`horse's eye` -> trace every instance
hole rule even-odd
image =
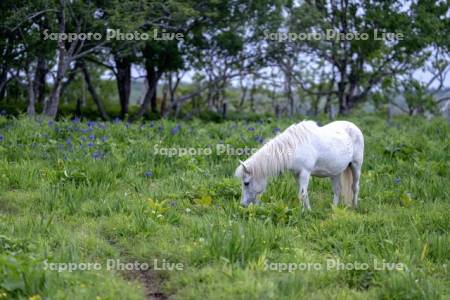
[[[247,186],[249,185],[249,182],[244,182],[244,185]]]

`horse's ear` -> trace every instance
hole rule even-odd
[[[248,174],[251,172],[249,170],[243,161],[239,160],[239,161],[243,168],[246,173]]]

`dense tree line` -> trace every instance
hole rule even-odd
[[[78,88],[77,83],[82,82],[102,119],[107,120],[111,118],[109,110],[111,104],[109,94],[100,91],[105,74],[110,74],[115,82],[115,88],[122,119],[136,120],[150,113],[157,117],[177,116],[182,108],[188,106],[189,113],[194,114],[204,111],[216,111],[225,116],[230,107],[240,111],[245,107],[253,111],[260,105],[262,95],[269,99],[276,114],[295,114],[299,104],[307,102],[312,113],[331,112],[333,106],[337,107],[340,114],[345,114],[369,98],[377,105],[392,104],[393,95],[403,93],[407,106],[406,110],[411,115],[435,109],[437,103],[448,101],[448,95],[444,94],[446,76],[449,72],[450,26],[449,1],[422,1],[320,0],[314,1],[256,0],[250,1],[234,0],[134,1],[130,0],[92,1],[43,0],[27,1],[2,0],[0,4],[0,104],[26,101],[28,115],[43,114],[51,118],[56,117],[65,93]],[[145,90],[137,107],[130,107],[133,75],[137,71],[142,74]],[[413,77],[415,70],[425,69],[432,76],[426,83]],[[106,38],[113,33],[133,33],[133,39]],[[231,83],[239,90],[239,96],[233,98],[227,93]],[[192,83],[188,87],[182,84],[183,76],[191,77]],[[139,38],[135,35],[147,35],[147,39]],[[77,103],[78,111],[82,105],[78,98]]]

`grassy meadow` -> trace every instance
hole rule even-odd
[[[360,206],[355,210],[340,206],[333,209],[330,179],[313,178],[309,190],[312,212],[304,212],[299,205],[295,180],[289,173],[272,179],[259,207],[242,208],[239,204],[241,187],[239,180],[233,177],[239,159],[245,159],[247,155],[230,155],[235,153],[217,153],[217,145],[229,145],[229,149],[260,146],[266,140],[299,119],[266,119],[254,122],[230,121],[215,123],[200,121],[147,121],[141,124],[85,122],[75,120],[59,121],[0,118],[0,299],[323,299],[448,299],[450,295],[450,197],[449,192],[450,128],[443,119],[395,117],[390,123],[375,114],[348,118],[362,129],[365,136],[365,160],[361,179]],[[147,263],[152,270],[107,269],[107,259],[128,263]],[[329,260],[352,266],[363,263],[369,265],[366,269],[326,268]],[[95,264],[100,267],[83,270],[62,270],[68,263]],[[197,155],[169,155],[179,148],[196,148]],[[373,263],[401,264],[404,268],[381,270]],[[302,270],[284,270],[287,264],[316,266]],[[180,268],[172,271],[174,264],[179,264]]]

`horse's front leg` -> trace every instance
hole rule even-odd
[[[299,186],[299,199],[303,200],[303,205],[304,209],[311,210],[308,193],[308,187],[310,176],[310,172],[306,171],[307,170],[303,170],[299,173],[297,182]]]

